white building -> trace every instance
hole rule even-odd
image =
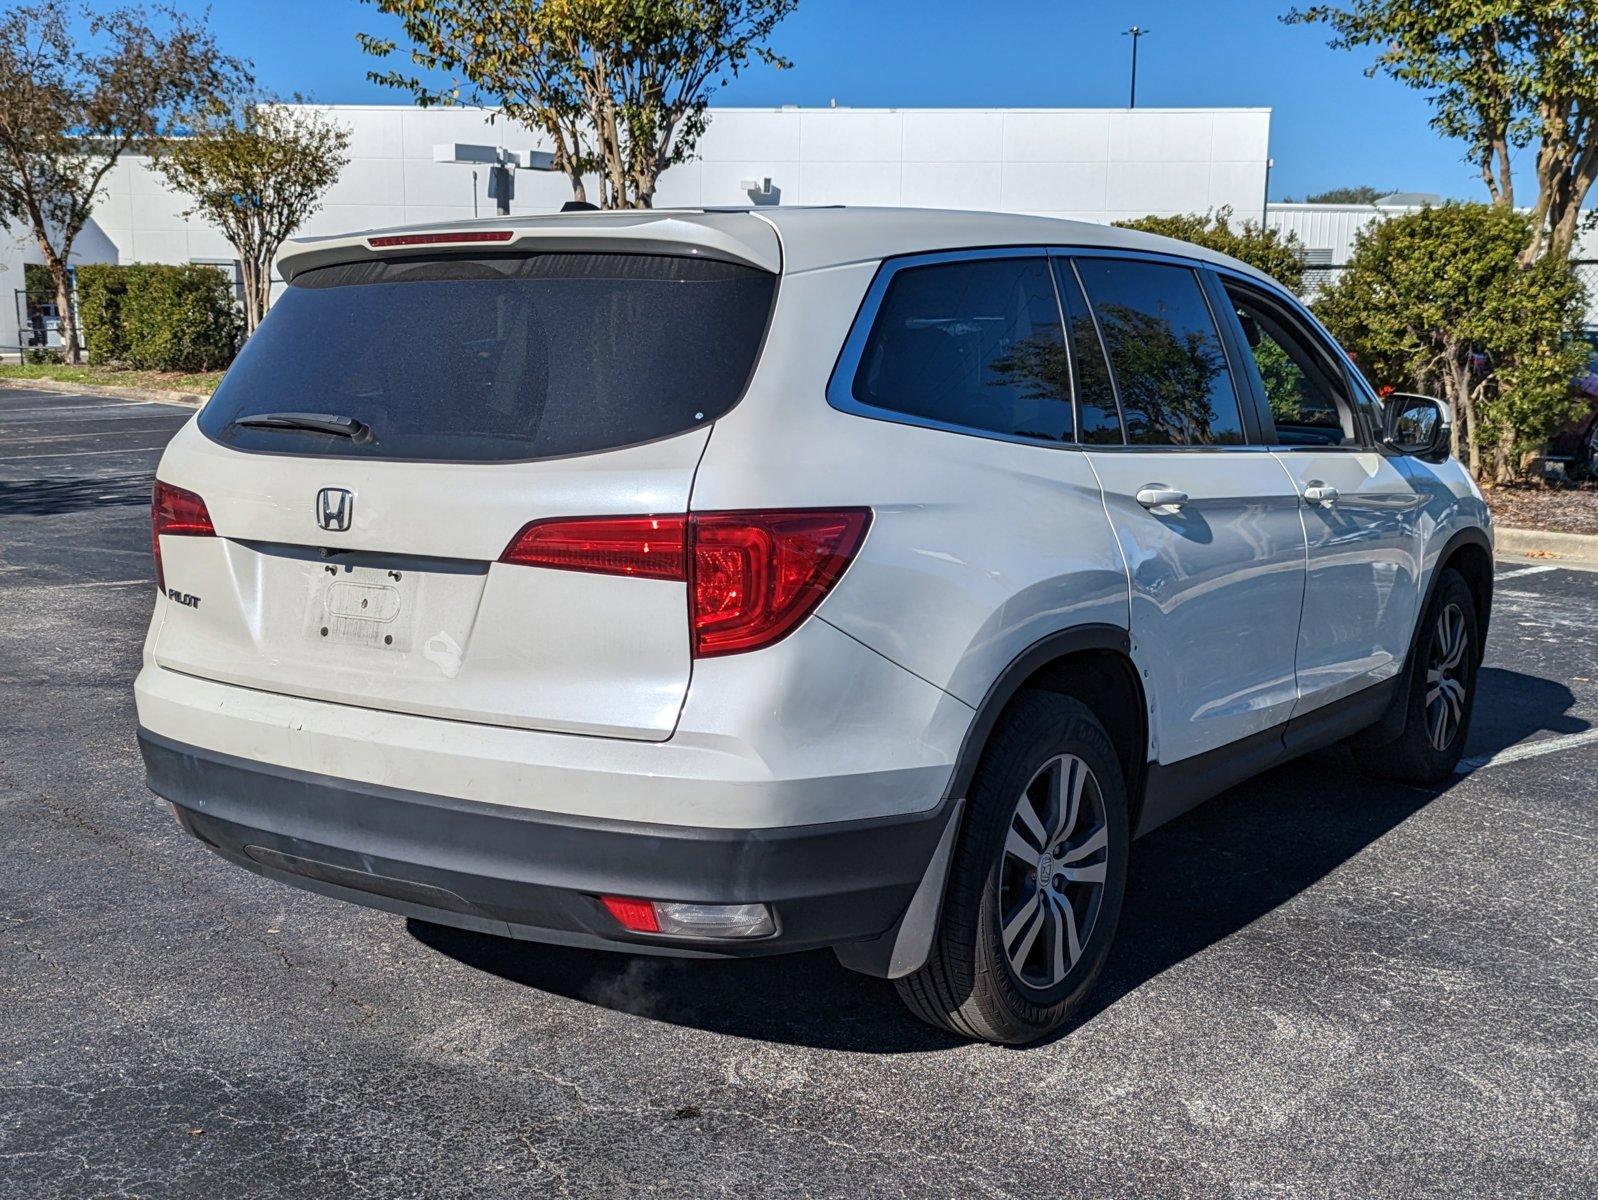
[[[1174,214],[1230,207],[1242,217],[1263,213],[1268,170],[1270,109],[783,109],[715,109],[693,161],[668,170],[655,197],[656,207],[748,204],[913,206],[1023,212],[1106,222],[1156,213]],[[547,147],[539,136],[478,109],[424,109],[390,106],[323,106],[352,133],[351,161],[303,233],[328,233],[473,217],[493,215],[486,170],[462,165],[434,162],[434,147],[446,143],[496,144],[519,150]],[[77,262],[228,262],[233,257],[227,244],[209,224],[182,216],[184,204],[140,158],[119,163],[74,256]],[[39,261],[31,245],[5,247],[0,236],[1,346],[17,344],[21,261]],[[571,197],[565,177],[517,170],[512,213],[552,211]],[[770,194],[750,193],[745,184],[770,179]]]

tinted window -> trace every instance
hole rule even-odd
[[[1069,363],[1060,326],[1058,303],[1046,259],[1039,257],[963,261],[902,269],[892,276],[853,380],[853,396],[860,403],[938,422],[1016,436],[1059,441],[1072,439]]]
[[[1351,407],[1342,378],[1306,329],[1276,304],[1238,288],[1228,287],[1228,293],[1235,306],[1239,323],[1281,444],[1334,445],[1352,441]]]
[[[1061,260],[1059,277],[1060,291],[1067,319],[1068,331],[1077,386],[1078,441],[1088,444],[1123,444],[1123,436],[1112,383],[1102,345],[1076,276],[1070,264]]]
[[[1151,445],[1224,445],[1244,442],[1238,398],[1215,324],[1194,271],[1179,266],[1085,257],[1076,263],[1099,324],[1117,385],[1129,443]]]
[[[199,419],[211,437],[243,449],[396,459],[521,460],[616,448],[688,430],[720,416],[737,401],[753,369],[775,289],[775,275],[730,264],[665,256],[549,254],[355,263],[307,272],[294,281],[244,348]],[[233,423],[242,416],[284,411],[330,413],[356,418],[370,427],[376,439],[365,444],[316,432],[241,427]]]

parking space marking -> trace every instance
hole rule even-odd
[[[152,587],[155,582],[150,578],[115,581],[98,581],[59,583],[32,583],[24,581],[17,585],[8,585],[30,590],[69,590],[115,588],[135,586]],[[0,570],[32,570],[37,568],[29,567],[9,567]]]
[[[3,443],[7,446],[15,446],[45,442],[52,442],[141,435],[156,435],[170,432],[166,426],[158,426],[153,428],[133,430],[118,429],[79,433],[63,433],[41,434],[8,439]]]
[[[111,450],[103,450],[23,455],[0,455],[0,462],[16,463],[55,458],[135,454],[159,452],[165,448],[165,443],[156,446],[127,448]]]
[[[1487,756],[1462,759],[1455,769],[1455,773],[1460,775],[1469,774],[1482,769],[1582,747],[1598,743],[1598,726],[1578,733],[1560,736],[1528,743],[1521,743]]]
[[[1495,580],[1500,581],[1555,571],[1561,569],[1560,565],[1548,564],[1520,568],[1496,575]]]

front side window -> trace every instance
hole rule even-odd
[[[1227,292],[1234,305],[1240,327],[1276,429],[1277,440],[1284,445],[1339,445],[1355,443],[1351,401],[1338,371],[1304,328],[1277,304],[1229,282]]]
[[[1117,386],[1128,443],[1145,445],[1194,446],[1243,444],[1245,438],[1238,397],[1219,334],[1195,272],[1183,266],[1095,257],[1078,259],[1078,270],[1099,326]]]
[[[891,276],[852,381],[852,397],[861,404],[940,424],[1050,442],[1070,441],[1074,435],[1069,362],[1061,328],[1058,303],[1047,260],[1040,256],[964,260],[903,268]]]

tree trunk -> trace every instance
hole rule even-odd
[[[76,364],[82,361],[75,316],[73,308],[71,282],[65,262],[52,256],[47,264],[55,286],[56,302],[58,310],[58,327],[62,343],[63,355],[66,362]]]
[[[261,287],[262,272],[258,263],[251,258],[247,257],[240,260],[244,297],[246,336],[252,335],[259,325],[266,307]]]
[[[1446,382],[1449,403],[1454,407],[1456,424],[1462,414],[1465,419],[1464,441],[1467,454],[1467,465],[1474,478],[1480,478],[1482,461],[1480,431],[1475,406],[1470,387],[1468,354],[1456,352],[1450,353]]]

